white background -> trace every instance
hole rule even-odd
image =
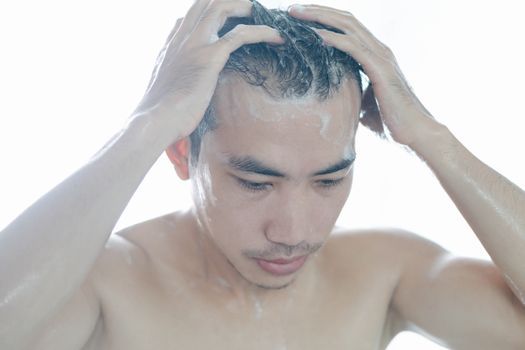
[[[120,128],[143,94],[157,54],[176,19],[183,16],[191,1],[159,0],[139,1],[41,1],[31,0],[0,5],[0,162],[0,229],[6,225],[35,200],[82,165]],[[525,28],[519,1],[467,1],[367,0],[335,1],[321,3],[351,11],[384,42],[393,49],[404,72],[419,97],[436,118],[448,126],[474,154],[523,188],[525,184],[523,125],[523,82],[525,77],[523,39]],[[437,242],[455,253],[484,259],[488,258],[483,248],[425,165],[400,147],[377,139],[364,129],[358,132],[356,173],[351,197],[340,218],[340,223],[349,226],[395,226],[409,229]],[[151,170],[124,212],[116,229],[187,206],[189,202],[188,184],[179,181],[163,155]],[[443,349],[412,333],[401,333],[390,346],[388,350],[413,349]],[[268,5],[285,7],[288,3],[277,1],[262,1]]]

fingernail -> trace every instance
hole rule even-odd
[[[304,11],[304,6],[298,4],[294,4],[294,5],[289,6],[288,10],[289,12],[292,11],[300,13]]]

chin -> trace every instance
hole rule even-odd
[[[284,289],[292,285],[296,280],[298,272],[287,276],[268,276],[263,271],[262,275],[250,275],[254,278],[247,278],[243,276],[246,280],[254,285],[259,288],[267,290],[279,290]]]
[[[283,281],[283,277],[279,277],[253,278],[248,278],[251,277],[256,277],[252,275],[248,277],[245,275],[230,262],[231,266],[234,267],[237,272],[243,279],[259,288],[266,290],[278,290],[283,289],[289,286],[294,282],[296,278],[294,275],[291,279],[287,279]],[[290,278],[290,276],[287,277]]]
[[[266,284],[261,284],[255,283],[256,286],[262,289],[269,290],[279,290],[284,289],[291,285],[295,280],[296,279],[292,279],[292,280],[287,282],[284,284],[270,284],[272,285]]]

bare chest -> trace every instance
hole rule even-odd
[[[137,288],[115,291],[115,298],[106,301],[104,324],[99,333],[94,335],[97,344],[95,348],[103,350],[127,349],[131,350],[156,349],[274,349],[278,350],[313,349],[384,349],[393,336],[389,331],[390,315],[389,307],[391,288],[386,281],[371,279],[356,281],[355,286],[325,289],[307,303],[300,305],[292,301],[281,304],[277,311],[268,311],[263,303],[252,302],[249,312],[240,312],[233,302],[217,302],[213,298],[203,299],[202,293],[185,289],[168,296],[164,293],[157,293],[156,288],[143,289]]]

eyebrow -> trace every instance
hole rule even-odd
[[[230,156],[228,159],[229,166],[238,171],[257,174],[267,176],[283,178],[287,178],[288,176],[282,172],[265,165],[261,162],[254,158],[249,156],[240,157],[234,156]],[[317,176],[331,174],[347,168],[354,162],[356,156],[352,156],[352,158],[345,158],[336,163],[314,173],[310,176]]]
[[[231,156],[228,160],[228,164],[233,168],[239,171],[258,174],[268,176],[284,178],[287,176],[284,173],[267,166],[252,157],[248,156],[242,157]]]
[[[347,168],[351,166],[355,159],[355,156],[352,156],[352,158],[345,158],[338,162],[332,165],[331,165],[324,169],[314,173],[312,176],[316,176],[323,175],[331,174]]]

